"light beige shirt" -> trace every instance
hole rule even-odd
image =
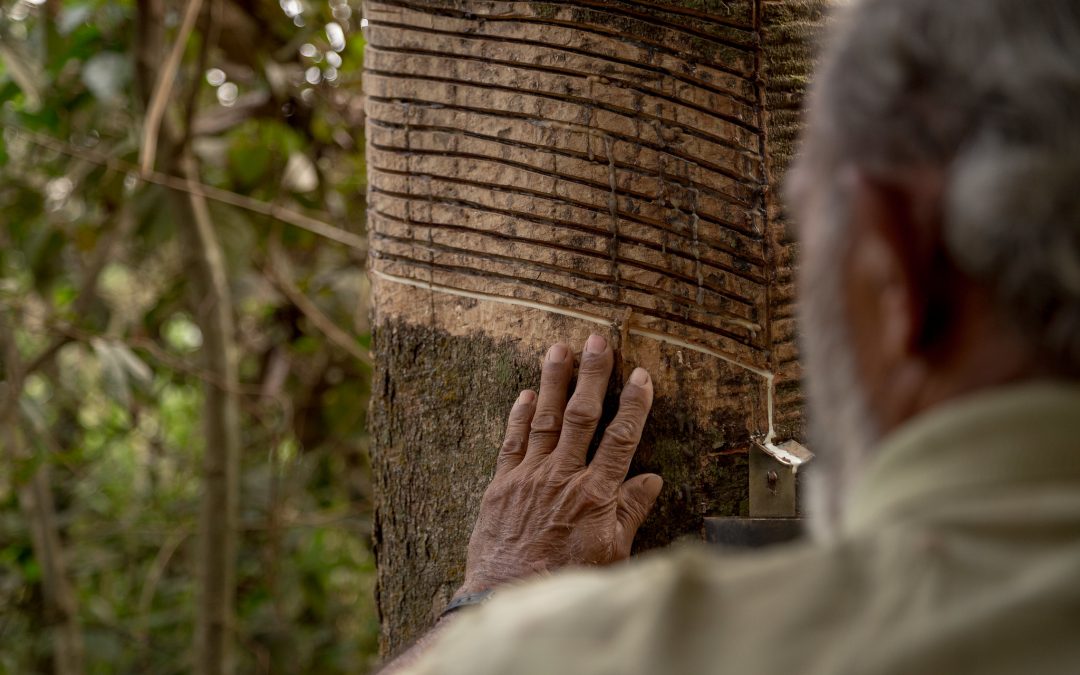
[[[493,601],[456,619],[410,672],[471,675],[689,673],[866,673],[1080,673],[1080,387],[1040,383],[971,397],[919,417],[886,440],[857,490],[840,539],[831,545],[795,545],[763,554],[721,556],[703,547],[669,551],[612,569],[568,573],[500,592]]]

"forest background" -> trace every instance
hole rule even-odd
[[[360,91],[363,39],[359,0],[0,0],[0,565],[0,673],[223,672],[231,659],[237,673],[362,673],[373,663],[378,629],[373,599],[369,468],[365,427],[370,373],[364,226],[363,106]]]

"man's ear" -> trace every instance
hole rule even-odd
[[[933,253],[931,232],[927,225],[919,187],[911,184],[886,181],[857,170],[850,174],[852,203],[852,237],[848,268],[849,300],[856,324],[856,340],[874,340],[877,344],[867,346],[881,366],[898,365],[898,361],[918,357],[923,350],[929,311],[928,294]]]

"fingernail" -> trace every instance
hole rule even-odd
[[[596,354],[601,353],[606,349],[607,341],[604,337],[593,333],[588,339],[585,345],[585,352]]]
[[[663,482],[661,476],[653,475],[646,478],[644,482],[647,489],[658,494],[662,488]]]
[[[517,400],[517,404],[531,404],[535,400],[536,396],[535,392],[531,390],[523,390],[519,395]]]
[[[630,383],[639,386],[645,386],[649,381],[649,374],[644,368],[638,367],[632,373],[629,379]]]
[[[567,348],[564,344],[560,343],[552,346],[547,353],[547,360],[551,362],[561,362],[565,360],[568,353]]]

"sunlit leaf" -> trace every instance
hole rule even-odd
[[[124,408],[130,407],[131,395],[128,377],[128,372],[114,345],[108,341],[100,338],[94,338],[90,342],[101,367],[102,384],[105,392]]]
[[[13,44],[0,41],[0,58],[13,79],[22,91],[25,97],[25,108],[29,111],[35,111],[40,107],[42,94],[40,89],[42,78],[38,66],[27,58],[15,48]]]
[[[128,375],[139,385],[145,389],[149,389],[153,382],[153,373],[150,367],[143,361],[125,344],[121,342],[113,342],[111,346],[116,356],[121,363]]]
[[[131,80],[131,63],[124,55],[114,52],[102,52],[91,57],[85,64],[82,71],[82,80],[89,90],[99,99],[106,102],[112,101],[118,97]]]
[[[317,189],[319,183],[317,171],[315,165],[304,153],[294,152],[289,157],[282,180],[282,187],[288,190],[296,192],[309,192]]]
[[[170,317],[163,327],[162,333],[167,343],[175,350],[185,352],[196,351],[201,347],[203,340],[203,335],[197,324],[186,315],[182,313],[178,313]]]
[[[62,35],[67,35],[87,21],[91,15],[92,11],[92,7],[88,4],[84,4],[64,3],[59,17],[57,21],[57,31]]]
[[[41,402],[30,396],[22,396],[19,400],[19,407],[23,417],[29,422],[32,428],[40,432],[48,429],[45,412],[42,406]]]

